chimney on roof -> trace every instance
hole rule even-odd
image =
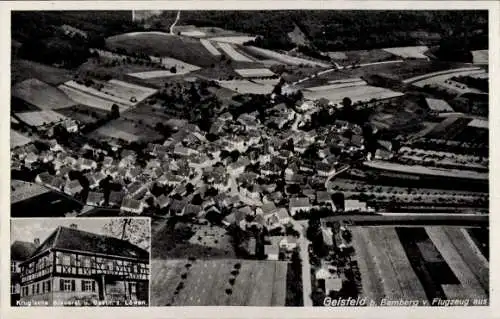
[[[34,244],[37,246],[41,245],[40,244],[40,239],[39,238],[35,238],[34,240]]]
[[[72,223],[72,225],[71,223],[69,227],[72,229],[77,229],[78,227],[76,224]]]

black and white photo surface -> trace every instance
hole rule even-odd
[[[12,11],[11,16],[11,91],[10,122],[12,253],[12,303],[16,305],[50,304],[189,306],[361,307],[368,306],[486,306],[490,305],[489,228],[489,10],[355,10],[167,11],[102,11]],[[136,230],[147,247],[120,232]],[[148,220],[147,231],[134,225],[137,215]]]
[[[11,223],[11,305],[24,307],[41,306],[147,306],[149,301],[150,253],[150,222],[147,218],[57,219],[13,219]]]

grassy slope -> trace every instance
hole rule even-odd
[[[158,34],[145,33],[136,35],[128,35],[124,34],[111,37],[106,40],[106,46],[111,49],[124,49],[128,52],[142,52],[151,55],[165,56],[175,58],[194,65],[205,67],[210,65],[219,61],[217,57],[212,56],[198,40],[193,38]]]

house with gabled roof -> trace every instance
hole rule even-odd
[[[39,174],[38,174],[35,179],[35,182],[46,186],[49,188],[52,182],[55,177],[47,172],[43,172]]]
[[[133,198],[127,197],[125,197],[122,202],[121,205],[120,210],[127,213],[137,214],[138,215],[142,213],[145,207],[144,203],[140,201]]]
[[[50,306],[60,303],[90,302],[125,305],[125,301],[140,301],[146,306],[148,302],[149,272],[149,252],[127,241],[112,237],[80,230],[74,224],[69,227],[60,226],[54,230],[30,256],[29,258],[20,264],[21,272],[21,293],[20,302],[27,304],[34,302],[43,302]]]
[[[96,192],[90,191],[88,194],[86,202],[87,205],[92,206],[102,206],[104,203],[104,194],[101,192]]]
[[[297,197],[293,198],[290,198],[289,205],[289,209],[291,216],[293,216],[299,211],[303,211],[307,212],[311,210],[312,206],[309,200],[309,198],[305,197]]]
[[[78,180],[74,179],[76,180],[68,180],[65,185],[64,187],[64,191],[65,193],[70,195],[73,196],[79,193],[83,190],[83,188]]]
[[[109,197],[108,204],[111,206],[117,207],[121,207],[123,199],[124,199],[125,195],[126,194],[122,191],[111,191]]]

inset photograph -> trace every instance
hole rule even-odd
[[[133,218],[45,219],[12,219],[11,224],[11,306],[29,307],[35,306],[149,306],[150,246],[150,222],[148,218]]]

